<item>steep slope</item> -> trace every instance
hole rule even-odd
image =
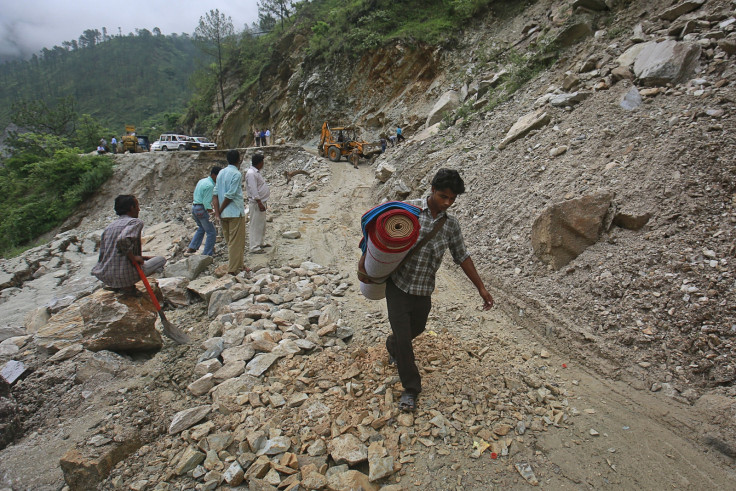
[[[504,19],[488,17],[481,28],[469,31],[455,50],[386,48],[345,69],[299,66],[296,40],[277,68],[265,71],[261,87],[271,87],[267,97],[251,98],[226,116],[220,131],[225,142],[247,142],[249,124],[273,122],[279,135],[313,141],[323,119],[361,124],[370,137],[401,123],[416,138],[378,158],[397,167],[393,178],[376,189],[378,198],[416,197],[428,189],[428,178],[441,166],[460,168],[469,185],[468,196],[460,199],[456,211],[466,225],[467,239],[485,277],[507,296],[506,307],[580,357],[588,359],[611,376],[620,377],[641,388],[660,390],[663,386],[681,400],[694,402],[705,388],[733,396],[736,287],[734,281],[734,193],[736,186],[734,123],[734,2],[712,0],[674,5],[664,1],[632,2],[537,1],[520,16]],[[550,267],[535,255],[531,241],[533,223],[547,206],[587,196],[601,190],[614,196],[601,238],[561,270]],[[680,60],[675,76],[658,80],[637,77],[630,48],[664,40],[695,51],[695,62]],[[433,136],[421,131],[434,103],[452,90],[464,105],[445,121],[452,125]],[[555,40],[557,60],[547,71],[498,54],[513,49],[522,53],[536,49],[546,41]],[[549,122],[501,150],[498,145],[518,118],[538,110],[547,114]],[[533,75],[538,72],[505,103],[493,77]],[[610,223],[617,211],[632,217],[649,217],[641,230],[632,230]],[[619,104],[632,89],[643,99],[638,107],[628,111]],[[564,103],[550,104],[555,95]]]

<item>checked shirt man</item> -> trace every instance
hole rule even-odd
[[[455,217],[447,214],[447,210],[453,205],[457,197],[465,191],[464,182],[456,170],[440,169],[433,178],[430,195],[424,198],[406,202],[422,209],[418,218],[421,228],[418,244],[447,216],[437,233],[394,272],[386,282],[386,302],[392,333],[385,342],[390,361],[395,361],[404,390],[399,402],[400,409],[414,412],[418,395],[421,391],[421,377],[415,361],[412,340],[424,332],[431,307],[431,295],[435,288],[435,278],[446,250],[449,249],[454,262],[459,265],[477,289],[483,301],[483,310],[490,309],[494,303],[493,297],[486,289],[465,246],[459,222]],[[360,258],[359,269],[364,272],[364,258]]]

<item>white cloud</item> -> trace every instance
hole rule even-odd
[[[199,21],[209,10],[218,9],[222,13],[231,17],[237,32],[258,19],[257,0],[127,0],[115,2],[88,0],[11,0],[3,4],[0,19],[0,60],[18,56],[28,57],[45,47],[49,49],[66,41],[77,39],[87,29],[97,29],[101,31],[105,26],[109,35],[118,34],[119,29],[124,35],[144,28],[150,31],[156,26],[166,35],[173,33],[193,33]]]

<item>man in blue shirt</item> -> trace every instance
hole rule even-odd
[[[397,127],[396,133],[396,137],[397,143],[401,141],[404,141],[405,139],[402,133],[402,129],[401,127]]]
[[[237,165],[240,161],[240,153],[234,149],[227,152],[226,157],[229,165],[218,174],[216,187],[220,210],[220,215],[224,238],[228,247],[228,273],[235,275],[246,269],[244,265],[245,223],[244,200],[242,186],[242,175]]]
[[[219,219],[219,197],[213,194],[218,173],[223,169],[218,166],[214,166],[211,170],[210,176],[202,179],[197,183],[193,195],[192,215],[198,226],[198,228],[186,252],[190,254],[195,253],[199,248],[206,233],[206,239],[203,255],[214,256],[214,247],[217,233],[214,225],[210,220],[209,213],[213,212],[215,217]]]

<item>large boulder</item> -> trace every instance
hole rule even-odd
[[[349,465],[355,465],[368,459],[368,449],[357,437],[349,433],[346,433],[336,438],[332,439],[328,444],[329,453],[337,464],[347,463]]]
[[[541,109],[535,112],[530,113],[518,119],[516,123],[512,126],[504,138],[500,143],[498,147],[499,149],[503,149],[510,143],[518,139],[523,137],[531,131],[546,126],[551,120],[550,115]]]
[[[686,80],[694,73],[701,51],[700,46],[671,40],[659,42],[650,42],[646,43],[636,58],[634,64],[634,74],[643,85],[654,86],[661,86],[670,83],[679,83]]]
[[[228,289],[238,282],[230,275],[226,275],[220,278],[216,278],[212,276],[205,276],[190,282],[186,288],[201,297],[205,302],[209,303],[211,295],[216,291]]]
[[[194,255],[172,264],[167,264],[164,271],[164,275],[167,277],[183,277],[191,281],[197,278],[214,261],[211,256],[203,255]]]
[[[73,344],[80,343],[89,351],[98,351],[102,350],[130,352],[159,350],[163,345],[161,336],[155,328],[157,314],[148,297],[137,297],[120,295],[106,290],[99,290],[93,294],[83,298],[50,318],[47,324],[39,329],[34,339],[38,347],[49,352],[55,352]]]
[[[101,447],[86,445],[79,448],[74,447],[66,452],[59,462],[66,483],[71,490],[78,490],[97,489],[98,484],[105,479],[118,462],[122,461],[141,447],[144,442],[136,429],[125,428],[117,434],[116,439]]]
[[[429,114],[426,121],[425,127],[429,127],[441,121],[445,113],[453,111],[458,108],[461,102],[459,92],[454,90],[449,90],[442,95],[435,104]]]
[[[613,197],[611,193],[602,192],[555,204],[546,208],[535,221],[532,227],[531,239],[535,255],[555,269],[563,267],[598,240],[602,231],[605,218],[610,208]]]
[[[157,281],[162,294],[165,299],[172,304],[178,307],[190,305],[190,300],[187,287],[189,283],[188,279],[184,277],[173,277],[169,278],[159,278]]]
[[[375,174],[376,179],[383,183],[384,183],[396,172],[396,168],[391,164],[387,162],[381,162],[376,169]]]
[[[593,35],[593,30],[591,24],[586,21],[571,24],[562,30],[556,37],[554,43],[562,48],[571,46],[583,39]]]
[[[572,9],[578,8],[582,8],[594,11],[603,11],[608,10],[608,6],[606,4],[603,0],[575,0],[572,5]]]
[[[673,21],[683,15],[699,8],[704,4],[706,0],[686,0],[671,7],[662,12],[659,16],[662,20]]]

